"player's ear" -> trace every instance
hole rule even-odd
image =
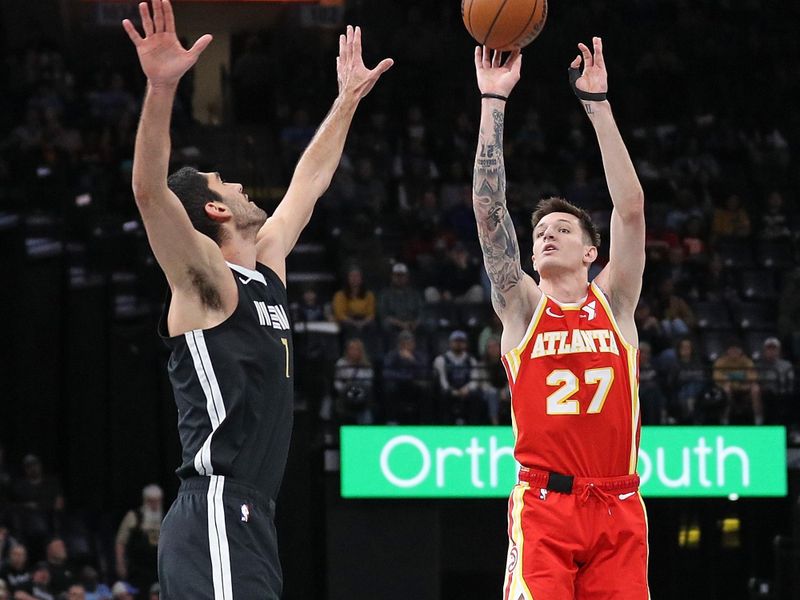
[[[227,221],[231,218],[231,213],[228,207],[224,203],[218,202],[209,202],[205,204],[204,209],[207,216],[211,219],[218,222],[223,223]]]
[[[592,264],[597,258],[598,254],[598,250],[596,246],[587,246],[584,255],[584,259],[587,263]]]

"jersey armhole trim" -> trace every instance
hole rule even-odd
[[[622,333],[613,312],[608,299],[600,287],[594,282],[594,281],[590,284],[596,296],[603,306],[616,333],[627,349],[632,349],[638,352],[638,348],[630,343]]]
[[[521,363],[520,356],[522,352],[528,344],[544,311],[548,299],[546,295],[542,293],[533,315],[523,338],[519,344],[503,355],[514,375],[514,379],[516,379],[516,374]]]

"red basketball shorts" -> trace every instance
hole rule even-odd
[[[508,525],[509,545],[504,586],[504,600],[648,600],[647,568],[648,552],[646,511],[638,490],[638,475],[610,478],[574,479],[571,494],[547,490],[548,472],[523,469],[509,500]]]

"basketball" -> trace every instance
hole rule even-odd
[[[539,35],[543,28],[547,17],[547,0],[462,0],[462,17],[467,30],[477,42],[490,48],[505,51],[519,49],[528,45]]]

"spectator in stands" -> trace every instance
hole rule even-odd
[[[336,361],[335,369],[334,388],[337,394],[337,400],[336,405],[339,422],[346,423],[370,424],[374,422],[373,406],[374,402],[374,372],[361,339],[352,338],[346,342],[344,355]]]
[[[411,423],[432,424],[434,418],[430,386],[430,372],[424,354],[417,350],[415,336],[406,330],[398,334],[395,348],[385,355],[383,368],[385,415],[388,424],[395,424],[410,419]]]
[[[693,312],[686,301],[675,293],[673,280],[668,278],[662,281],[658,290],[658,300],[661,306],[661,324],[662,330],[668,338],[673,339],[689,334],[694,327],[696,322]]]
[[[409,285],[409,269],[404,263],[395,263],[392,268],[392,273],[390,286],[382,291],[380,295],[378,313],[384,330],[392,340],[397,333],[404,331],[415,332],[420,323],[423,304],[421,294],[415,289]]]
[[[112,597],[113,600],[134,600],[139,591],[139,589],[124,581],[116,581],[111,589]]]
[[[478,336],[478,354],[481,356],[487,356],[487,346],[490,340],[494,338],[500,341],[502,334],[502,323],[497,315],[494,311],[490,311],[489,322],[480,332]]]
[[[791,363],[781,357],[781,343],[777,337],[769,337],[763,343],[761,357],[757,364],[760,385],[764,407],[765,422],[775,424],[788,424],[797,422],[798,413],[793,396],[794,388],[794,369]]]
[[[485,411],[482,411],[482,399],[480,394],[478,364],[476,359],[467,351],[468,343],[468,338],[465,332],[456,329],[449,335],[449,350],[434,359],[433,367],[437,380],[441,401],[441,415],[444,422],[453,422],[460,425],[467,423],[480,423],[486,421]]]
[[[68,589],[66,593],[66,600],[87,600],[86,591],[84,587],[80,584],[72,584]]]
[[[142,489],[142,505],[137,509],[129,511],[124,517],[117,532],[115,548],[116,558],[116,572],[120,578],[144,589],[157,580],[157,552],[163,513],[163,493],[159,485],[151,484]]]
[[[322,303],[315,288],[311,285],[307,285],[303,290],[300,302],[292,304],[293,320],[296,322],[318,322],[333,321],[333,316],[330,303]]]
[[[371,330],[374,326],[376,311],[376,301],[374,293],[365,287],[361,270],[357,267],[351,267],[347,273],[345,286],[334,294],[332,305],[334,318],[339,323],[345,337],[360,336],[361,332]]]
[[[657,425],[665,423],[667,401],[665,393],[665,386],[662,375],[656,367],[652,359],[652,348],[649,342],[640,340],[639,349],[639,396],[641,405],[642,425]]]
[[[18,589],[31,581],[31,574],[27,566],[28,556],[27,550],[25,546],[21,544],[17,544],[10,549],[8,561],[0,572],[0,579],[5,580],[9,587],[9,591],[13,594]]]
[[[634,317],[640,341],[645,341],[649,343],[653,353],[658,354],[668,347],[668,340],[664,333],[658,318],[652,312],[650,302],[644,298],[641,298],[635,311]]]
[[[708,251],[705,232],[703,230],[703,220],[698,216],[690,216],[683,229],[683,234],[681,240],[681,246],[688,262],[696,264],[706,264]]]
[[[791,354],[795,361],[800,360],[800,330],[797,326],[800,321],[800,268],[795,268],[792,272],[785,275],[783,287],[778,302],[778,329],[780,336],[789,341]]]
[[[761,219],[759,235],[762,239],[773,241],[787,240],[791,236],[791,232],[789,218],[784,205],[784,198],[780,192],[774,190],[767,196],[766,211],[761,214]]]
[[[99,581],[99,576],[96,569],[90,566],[84,566],[80,572],[80,585],[84,588],[85,600],[110,600],[112,596],[109,586]]]
[[[41,461],[38,456],[29,453],[23,459],[24,478],[14,483],[12,487],[12,496],[17,506],[17,515],[19,519],[18,531],[35,554],[43,553],[45,540],[50,536],[57,526],[57,521],[64,507],[64,501],[58,481],[53,477],[44,474]]]
[[[11,535],[7,526],[5,523],[0,521],[0,574],[7,563],[10,551],[14,546],[20,543]]]
[[[18,586],[14,594],[14,600],[54,600],[54,593],[51,587],[51,578],[48,564],[45,562],[38,562],[31,573],[31,579],[27,582]]]
[[[741,342],[733,338],[728,343],[725,353],[713,363],[713,381],[722,388],[727,396],[728,404],[727,413],[723,415],[723,424],[763,424],[763,414],[760,387],[758,383],[758,375],[753,361],[744,354]]]
[[[686,337],[679,340],[676,346],[676,359],[668,367],[668,388],[671,393],[672,400],[668,411],[679,424],[691,424],[696,423],[696,408],[707,385],[708,372],[695,351],[695,345],[691,338]]]
[[[6,583],[3,579],[0,579],[0,600],[10,600],[8,585]],[[73,599],[68,599],[71,600]]]
[[[484,300],[483,289],[479,283],[480,277],[480,268],[476,259],[470,255],[465,245],[457,241],[448,253],[446,260],[441,266],[437,279],[438,284],[425,290],[425,300],[434,303],[442,301],[467,302],[478,303]]]
[[[737,291],[738,282],[736,278],[736,273],[726,268],[720,254],[716,253],[711,256],[706,272],[699,282],[700,295],[704,300],[711,301],[725,301],[737,298]]]
[[[749,215],[743,206],[740,196],[734,193],[729,195],[724,202],[724,206],[716,209],[714,213],[711,232],[714,240],[729,237],[741,238],[748,237],[751,232],[751,223]]]
[[[479,364],[479,385],[489,418],[490,424],[510,423],[510,392],[506,373],[501,360],[501,353],[500,338],[491,336],[487,341],[483,359]]]
[[[49,541],[46,548],[46,563],[49,569],[50,579],[50,588],[53,594],[59,594],[65,591],[74,581],[73,571],[68,559],[68,554],[66,545],[63,539],[59,538],[54,538]]]
[[[154,583],[149,590],[148,600],[160,600],[160,583]]]

